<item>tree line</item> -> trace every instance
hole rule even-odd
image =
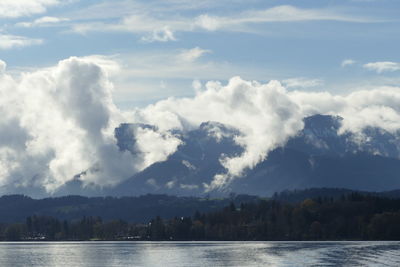
[[[323,197],[308,199],[294,203],[270,199],[236,205],[232,202],[227,206],[217,211],[201,213],[197,212],[192,216],[164,219],[158,216],[145,224],[129,223],[122,220],[103,221],[100,217],[91,216],[72,221],[62,220],[47,216],[29,216],[24,223],[9,223],[0,225],[0,240],[4,241],[33,240],[195,240],[400,240],[400,200],[357,193],[350,193],[339,198]]]

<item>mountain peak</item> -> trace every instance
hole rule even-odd
[[[138,128],[145,129],[151,129],[155,130],[156,128],[155,126],[147,124],[137,123],[121,123],[114,131],[114,135],[117,141],[117,145],[120,150],[123,151],[129,151],[133,154],[137,153],[134,150],[134,146],[136,142],[135,132]]]
[[[325,129],[331,129],[338,130],[341,126],[341,124],[343,120],[343,118],[339,116],[325,115],[316,114],[308,117],[304,118],[304,128],[307,129],[316,129],[320,130]]]
[[[207,122],[203,122],[199,127],[199,131],[207,133],[207,136],[215,138],[217,141],[221,141],[224,138],[232,138],[236,135],[240,135],[239,131],[233,127],[228,126],[218,122],[213,121],[209,121]]]

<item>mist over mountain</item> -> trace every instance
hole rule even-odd
[[[81,58],[74,57],[61,61],[55,66],[25,73],[17,78],[8,73],[4,61],[0,79],[1,89],[0,108],[3,115],[0,119],[0,194],[18,193],[36,197],[76,194],[92,196],[115,195],[137,195],[149,193],[163,193],[181,195],[225,195],[231,192],[262,195],[270,195],[274,192],[289,189],[316,187],[339,187],[364,190],[389,190],[399,188],[397,175],[399,168],[400,90],[396,87],[389,87],[354,91],[347,95],[336,95],[326,92],[288,91],[281,82],[274,80],[264,83],[233,77],[224,85],[215,81],[197,85],[193,97],[167,98],[141,108],[122,110],[115,105],[112,96],[113,85],[108,75],[120,65],[110,59],[94,56]]]
[[[214,176],[224,171],[224,167],[221,163],[221,157],[232,157],[240,155],[245,150],[235,142],[235,138],[241,134],[237,129],[215,122],[203,122],[199,128],[187,132],[175,131],[173,134],[179,137],[182,141],[176,152],[170,155],[167,160],[155,163],[125,181],[111,188],[82,187],[82,183],[77,179],[64,185],[56,194],[111,195],[117,196],[138,195],[149,193],[180,195],[191,195],[200,196],[209,194],[216,195],[226,195],[231,192],[267,196],[284,190],[299,189],[314,187],[325,187],[346,188],[354,190],[377,191],[382,191],[400,188],[400,163],[399,136],[378,128],[371,127],[365,128],[361,134],[356,134],[349,132],[338,134],[343,120],[340,116],[316,115],[304,118],[304,129],[291,139],[283,146],[275,149],[269,153],[267,157],[253,168],[245,171],[243,175],[222,188],[209,191],[206,185],[211,183]],[[119,149],[135,154],[135,130],[140,129],[155,129],[155,126],[140,124],[121,124],[115,131]]]

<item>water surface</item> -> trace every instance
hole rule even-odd
[[[5,267],[32,266],[36,267],[59,266],[90,267],[113,266],[117,267],[128,266],[188,266],[192,267],[199,266],[400,266],[400,242],[38,242],[26,243],[9,242],[0,244],[0,266]]]

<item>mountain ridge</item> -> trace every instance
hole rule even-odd
[[[274,192],[293,189],[302,189],[312,187],[342,187],[354,190],[383,191],[395,188],[400,188],[400,159],[400,137],[395,133],[390,133],[379,128],[367,127],[361,133],[344,132],[339,134],[343,119],[339,116],[323,115],[318,114],[304,118],[304,128],[282,146],[276,148],[269,152],[267,158],[259,163],[253,169],[247,169],[242,177],[238,177],[222,191],[218,190],[206,192],[204,185],[210,183],[215,175],[226,172],[220,161],[222,156],[229,157],[238,156],[245,150],[235,142],[235,138],[241,135],[240,131],[231,126],[224,125],[216,122],[204,122],[196,129],[185,132],[173,131],[182,140],[182,144],[164,161],[155,163],[112,188],[83,187],[79,179],[70,182],[60,190],[56,195],[75,193],[86,195],[107,195],[118,196],[139,195],[148,193],[161,194],[169,194],[181,196],[203,196],[207,194],[218,196],[226,195],[232,192],[265,196],[271,196]],[[155,129],[154,126],[141,124],[122,124],[115,130],[118,147],[122,150],[127,150],[133,153],[137,153],[134,149],[135,139],[133,128]]]

